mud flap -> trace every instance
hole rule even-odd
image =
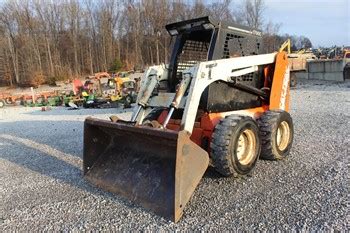
[[[108,191],[119,194],[166,218],[176,222],[181,218],[184,207],[190,198],[208,166],[209,160],[207,152],[191,141],[186,131],[166,131],[158,129],[138,127],[90,118],[85,119],[84,134],[84,147],[83,164],[84,174],[87,180],[99,187]]]

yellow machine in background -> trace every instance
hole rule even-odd
[[[124,106],[130,106],[136,99],[135,82],[128,77],[117,75],[116,77],[112,77],[109,73],[105,72],[100,72],[91,77],[86,81],[84,85],[85,89],[82,93],[83,97],[88,99],[86,106],[93,107],[99,105],[98,103],[104,104],[107,103],[114,103],[118,101],[123,101]]]
[[[291,43],[290,39],[287,39],[281,46],[279,50],[279,52],[285,51],[288,53],[288,57],[290,73],[290,86],[294,88],[297,84],[297,77],[296,73],[299,72],[306,72],[307,68],[306,64],[308,60],[312,60],[316,59],[316,57],[312,52],[305,50],[307,49],[302,49],[298,51],[294,52],[291,52]]]
[[[287,39],[281,46],[279,50],[279,52],[285,51],[285,49],[288,54],[292,53],[291,52],[291,43],[290,39]]]

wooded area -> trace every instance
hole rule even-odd
[[[171,40],[164,28],[166,24],[182,20],[209,15],[219,20],[225,20],[263,29],[266,52],[276,50],[289,35],[278,36],[279,28],[278,22],[265,22],[264,17],[265,6],[263,0],[247,0],[238,2],[229,0],[218,1],[208,4],[201,0],[58,0],[9,0],[1,3],[0,14],[0,84],[7,85],[40,83],[51,83],[57,80],[64,80],[75,76],[92,74],[101,71],[115,72],[121,69],[141,69],[149,65],[167,62]],[[295,49],[313,46],[307,38],[293,36],[292,41]]]

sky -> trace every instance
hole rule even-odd
[[[345,45],[350,46],[350,0],[265,0],[265,21],[268,22],[270,20],[275,23],[281,23],[280,33],[287,33],[293,35],[303,35],[309,37],[314,46],[312,47],[325,46],[331,46],[336,45],[340,46]]]
[[[271,22],[281,25],[279,33],[282,34],[287,34],[300,36],[301,35],[307,36],[313,44],[313,47],[320,47],[318,46],[330,47],[335,45],[340,46],[350,46],[350,0],[263,0],[265,5],[264,14],[264,23]],[[236,7],[240,7],[245,0],[232,0],[233,11],[240,10]],[[220,2],[224,0],[203,0],[207,3]]]
[[[303,35],[309,38],[313,44],[313,47],[317,47],[321,46],[328,47],[336,45],[339,46],[350,46],[350,0],[263,0],[265,4],[264,15],[265,24],[270,21],[277,24],[281,24],[279,34],[285,34],[296,35],[298,36]],[[243,0],[232,0],[232,8],[236,8],[242,5]],[[204,0],[204,2],[209,3],[219,2],[224,0]],[[6,1],[4,0],[0,0],[0,4]],[[234,11],[239,9],[233,9]]]

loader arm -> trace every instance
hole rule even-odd
[[[289,74],[288,63],[286,53],[282,52],[276,53],[226,59],[206,62],[202,62],[183,73],[189,73],[193,78],[190,87],[188,96],[186,98],[186,104],[183,117],[181,123],[181,128],[190,133],[192,132],[201,95],[207,86],[216,81],[221,81],[229,83],[234,81],[234,78],[242,75],[254,72],[258,69],[258,66],[264,65],[275,64],[275,69],[270,96],[270,101],[274,103],[273,109],[284,109],[288,100],[285,98],[287,97],[286,93],[288,90]],[[228,115],[233,114],[230,112],[222,113]]]
[[[144,117],[148,113],[149,113],[146,108],[149,104],[150,99],[157,84],[162,81],[167,80],[167,76],[166,67],[164,64],[157,66],[153,66],[147,69],[147,70],[144,74],[142,79],[140,88],[139,93],[138,93],[136,102],[137,104],[134,109],[130,121],[135,123],[136,125],[142,122],[142,121]]]

